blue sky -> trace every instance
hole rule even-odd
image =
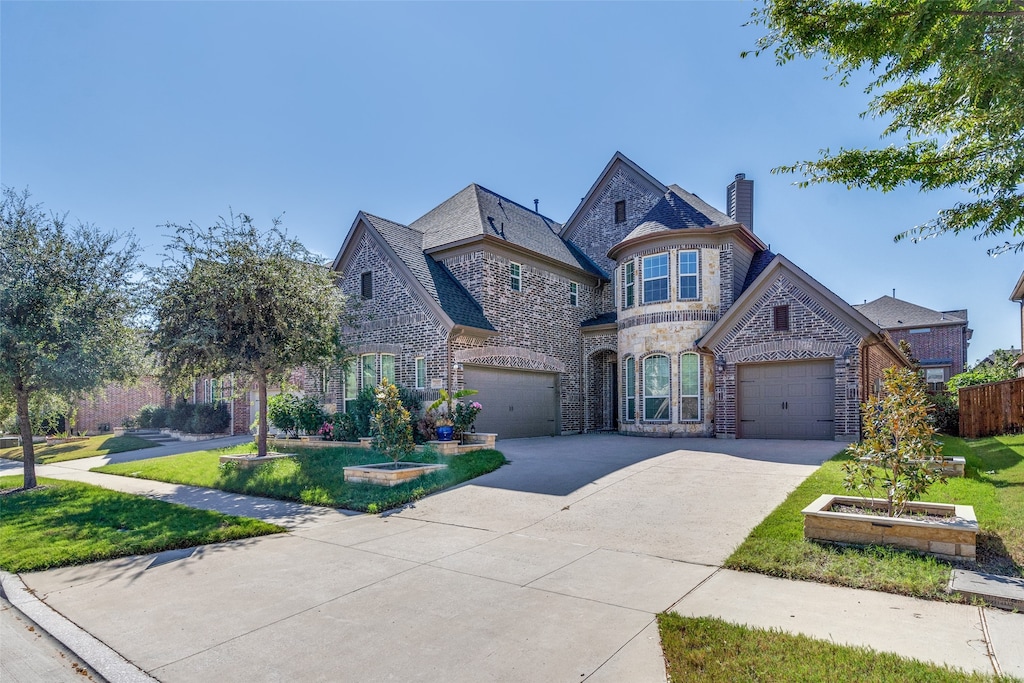
[[[725,187],[738,171],[755,180],[755,233],[851,304],[890,294],[936,310],[968,308],[973,335],[971,362],[1020,341],[1018,308],[1007,299],[1024,266],[1020,255],[986,256],[987,243],[948,235],[919,244],[892,242],[893,234],[931,219],[939,209],[961,198],[958,192],[922,194],[913,189],[884,194],[830,186],[796,189],[793,176],[770,175],[774,166],[816,157],[819,149],[877,144],[882,123],[857,117],[867,104],[862,81],[844,89],[824,79],[821,63],[801,61],[778,67],[772,56],[740,59],[740,51],[752,49],[762,29],[745,24],[752,2],[615,3],[6,2],[0,6],[0,183],[29,190],[45,207],[109,230],[135,231],[152,263],[165,243],[166,222],[209,224],[232,208],[253,215],[265,226],[276,215],[311,249],[333,257],[359,209],[407,224],[473,181],[529,207],[537,197],[543,214],[564,222],[617,149],[663,182],[678,184],[724,210]]]

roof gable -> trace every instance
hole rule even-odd
[[[672,185],[664,195],[646,214],[636,228],[622,240],[625,241],[652,234],[676,230],[698,228],[734,226],[736,221],[708,204],[695,195],[684,190],[676,185]]]
[[[967,310],[949,311],[937,311],[889,296],[884,296],[870,302],[854,306],[858,311],[884,329],[939,325],[967,324]]]

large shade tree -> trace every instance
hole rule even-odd
[[[140,348],[135,321],[138,300],[135,278],[138,273],[137,246],[135,239],[82,224],[70,228],[64,216],[45,213],[40,206],[29,203],[30,192],[4,188],[0,212],[0,392],[15,404],[21,434],[25,489],[37,486],[29,400],[44,393],[65,396],[85,393],[109,382],[130,380],[138,366]]]
[[[823,149],[820,158],[780,167],[773,171],[803,173],[802,185],[827,182],[887,191],[910,184],[925,191],[952,188],[965,191],[969,198],[941,210],[936,217],[896,235],[914,241],[944,233],[972,233],[975,239],[1004,240],[988,250],[991,254],[1024,249],[1024,4],[1018,0],[765,0],[752,19],[767,29],[754,53],[772,51],[781,65],[799,56],[824,58],[829,75],[845,85],[856,71],[863,70],[872,76],[866,91],[873,97],[862,116],[880,117],[887,123],[882,137],[893,142],[875,149]]]
[[[342,356],[340,333],[345,314],[345,301],[334,274],[318,258],[284,230],[278,218],[266,230],[261,230],[249,215],[233,213],[209,226],[167,224],[174,232],[163,263],[150,271],[151,312],[153,321],[152,344],[165,385],[181,388],[200,375],[221,376],[232,372],[255,381],[259,392],[258,455],[267,454],[267,384],[283,380],[290,371],[302,366],[322,366],[337,363]]]

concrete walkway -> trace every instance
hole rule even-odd
[[[822,461],[839,450],[835,443],[644,439],[602,435],[501,441],[510,466],[386,516],[298,516],[287,534],[23,575],[22,579],[39,598],[144,671],[162,681],[225,680],[484,680],[665,681],[655,615],[665,609],[802,633],[978,671],[1024,675],[1024,615],[726,571],[718,567],[747,533]]]

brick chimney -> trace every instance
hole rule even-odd
[[[754,228],[753,221],[753,181],[745,179],[745,174],[737,173],[733,182],[727,186],[727,213],[731,218],[745,226],[753,232]]]

